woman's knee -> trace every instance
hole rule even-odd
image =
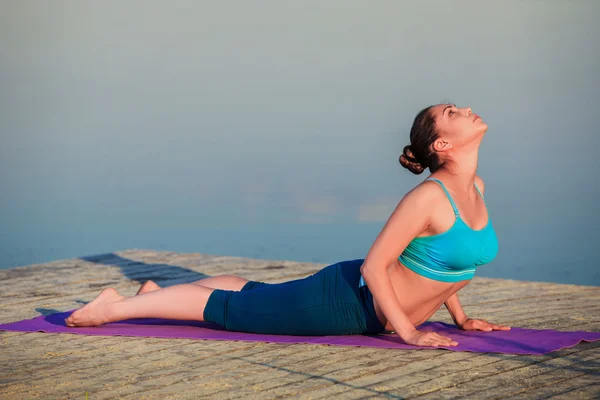
[[[248,281],[247,279],[238,276],[232,275],[219,275],[207,278],[206,278],[192,283],[199,285],[215,289],[227,290],[240,291],[242,288]]]
[[[226,286],[226,290],[229,290],[240,291],[249,280],[242,277],[237,276],[233,275],[221,275],[223,281],[225,286]]]

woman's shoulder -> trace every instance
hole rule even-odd
[[[419,183],[403,196],[400,203],[411,203],[415,206],[419,204],[420,208],[430,208],[438,203],[445,198],[445,194],[438,183],[428,178]]]
[[[447,197],[441,185],[437,182],[435,177],[431,176],[418,184],[404,196],[404,199],[414,202],[423,203],[424,201],[428,201],[430,205],[436,202],[442,201]],[[479,175],[475,175],[475,183],[477,187],[483,195],[485,190],[485,184],[483,179]]]

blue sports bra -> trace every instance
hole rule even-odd
[[[399,257],[401,263],[418,274],[434,280],[446,282],[455,282],[472,279],[478,266],[491,262],[496,256],[498,252],[498,241],[488,211],[488,223],[482,230],[473,230],[461,219],[456,205],[442,182],[435,178],[428,178],[439,183],[446,194],[453,208],[456,218],[455,222],[449,230],[436,235],[421,237],[415,237],[409,244]],[[487,210],[487,205],[483,196],[475,183],[475,188],[482,198]],[[359,287],[365,284],[362,275]]]

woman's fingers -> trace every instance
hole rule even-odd
[[[454,346],[458,345],[458,343],[452,339],[448,337],[443,336],[436,333],[433,334],[435,335],[437,340],[443,345],[447,345]]]
[[[414,331],[413,333],[406,336],[402,338],[406,343],[419,346],[430,346],[434,347],[439,346],[456,346],[459,344],[450,338],[440,335],[435,332]]]
[[[488,331],[489,331],[493,330],[493,324],[491,324],[483,320],[476,320],[474,324],[475,328],[479,330]]]
[[[478,329],[489,331],[494,330],[510,330],[510,327],[508,326],[499,325],[490,323],[486,321],[480,320],[482,321],[478,321]]]
[[[440,335],[436,333],[434,333],[435,336],[437,340],[444,341],[442,342],[447,342],[451,341],[451,339],[447,337]]]
[[[464,330],[477,330],[489,332],[495,330],[502,330],[507,331],[511,329],[509,326],[494,324],[484,320],[478,319],[469,318],[460,326]]]

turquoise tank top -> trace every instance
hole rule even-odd
[[[477,267],[490,262],[495,258],[498,252],[498,241],[488,211],[488,224],[480,230],[475,230],[469,227],[461,218],[455,203],[442,182],[434,177],[426,180],[436,181],[443,189],[451,204],[455,214],[455,222],[449,230],[436,235],[421,237],[415,237],[409,244],[399,257],[400,262],[408,268],[420,275],[434,280],[446,282],[455,282],[472,279]],[[488,209],[484,197],[475,183],[475,187]],[[365,284],[364,280],[361,275],[360,287]]]

